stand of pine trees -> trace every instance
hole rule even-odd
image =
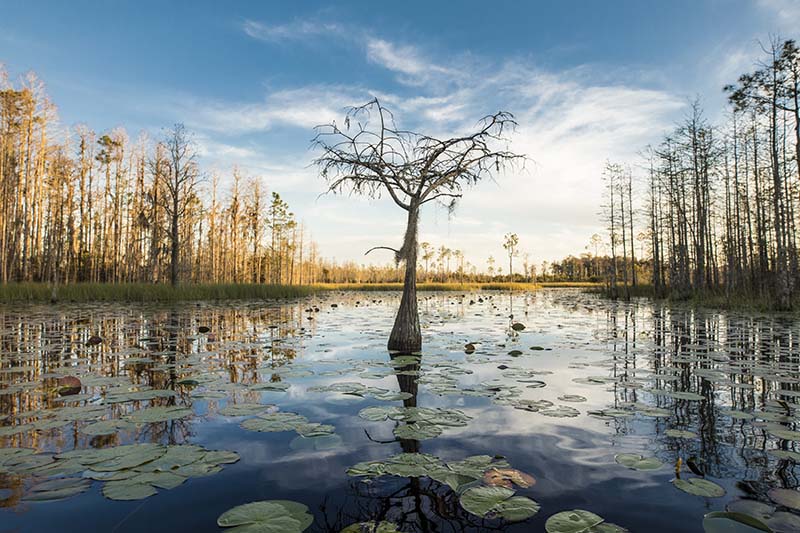
[[[640,231],[645,231],[650,257],[647,263],[655,293],[683,297],[711,292],[771,299],[777,309],[791,309],[800,281],[798,262],[798,208],[800,197],[800,53],[794,41],[774,41],[765,48],[765,56],[753,72],[742,75],[737,83],[724,87],[731,103],[727,123],[715,127],[704,117],[699,104],[695,102],[685,120],[657,146],[646,149],[646,196],[638,211]],[[615,296],[637,282],[626,278],[635,274],[632,239],[634,228],[631,188],[633,171],[610,162],[605,169],[606,193],[604,211],[609,230],[612,260],[608,270],[610,290]]]

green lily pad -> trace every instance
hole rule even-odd
[[[709,480],[701,478],[692,478],[688,479],[674,479],[673,484],[676,488],[693,495],[711,498],[721,497],[725,495],[725,489],[719,485]]]
[[[313,522],[313,517],[308,511],[308,507],[300,503],[283,500],[267,500],[240,505],[225,512],[218,518],[217,523],[220,527],[234,528],[228,531],[239,533],[300,533],[306,530]]]
[[[293,439],[289,445],[291,450],[300,451],[310,450],[317,451],[321,451],[333,449],[340,447],[343,443],[343,439],[339,436],[334,434],[327,435],[312,437],[299,436]]]
[[[572,510],[558,513],[549,517],[545,524],[545,530],[549,533],[580,533],[588,531],[594,527],[604,522],[603,518],[593,513],[583,510]]]
[[[227,464],[237,463],[240,459],[240,456],[235,452],[223,450],[211,450],[206,452],[206,455],[202,458],[203,463],[214,465]]]
[[[149,462],[156,460],[165,454],[167,450],[165,447],[158,445],[145,443],[118,447],[107,449],[112,458],[91,464],[92,470],[99,471],[113,471],[131,469]]]
[[[436,457],[431,455],[420,453],[402,453],[389,458],[384,465],[384,471],[388,474],[403,477],[418,477],[425,476],[430,469],[441,465],[441,461]]]
[[[423,440],[434,438],[438,436],[442,433],[442,429],[436,425],[421,423],[413,423],[411,424],[402,424],[393,429],[393,433],[398,439]]]
[[[587,401],[587,398],[580,395],[563,395],[559,397],[558,398],[559,401],[569,402],[573,402],[578,403]]]
[[[267,432],[273,432],[294,431],[297,427],[310,422],[303,416],[295,413],[287,412],[278,412],[259,415],[257,417],[246,420],[241,423],[241,427],[252,431]]]
[[[141,500],[157,494],[157,490],[151,485],[143,483],[137,483],[126,480],[120,481],[110,481],[105,483],[102,490],[103,495],[107,498],[113,500],[127,501],[132,500]]]
[[[776,504],[796,510],[800,510],[800,491],[792,489],[779,488],[775,488],[768,491],[769,498]]]
[[[784,512],[777,512],[765,522],[767,526],[777,533],[787,533],[800,531],[800,516],[792,513]]]
[[[743,513],[717,511],[705,514],[703,521],[703,528],[706,533],[741,533],[772,532],[772,529],[755,517]]]
[[[552,408],[543,409],[539,411],[538,410],[539,414],[550,417],[559,418],[572,418],[576,417],[580,415],[580,411],[572,407],[563,405],[561,406],[556,406]]]
[[[128,419],[133,422],[138,424],[163,422],[187,417],[193,414],[192,409],[178,406],[172,406],[160,407],[150,407],[136,411],[129,415]]]
[[[662,467],[663,463],[658,458],[652,457],[647,457],[647,458],[637,454],[630,454],[624,453],[615,455],[615,461],[619,464],[631,469],[645,471],[652,470],[656,470]]]
[[[165,472],[174,470],[179,467],[191,464],[204,459],[206,455],[206,450],[200,446],[188,445],[174,445],[167,447],[166,452],[158,458],[145,464],[140,465],[135,469],[141,472],[156,472],[160,471]]]
[[[341,530],[340,533],[401,533],[395,524],[390,522],[384,521],[378,522],[373,521],[369,522],[364,522],[352,524]]]
[[[334,434],[335,428],[333,425],[323,424],[313,422],[311,423],[301,424],[296,427],[295,430],[300,436],[308,438],[328,436]]]
[[[76,478],[59,478],[40,483],[31,487],[29,492],[24,499],[26,501],[52,501],[64,499],[84,492],[90,488],[92,482],[88,479]]]
[[[167,490],[175,488],[179,486],[186,481],[187,477],[181,476],[171,472],[156,471],[158,472],[149,472],[141,473],[131,478],[127,481],[133,484],[144,484],[151,485],[155,487]]]
[[[247,416],[259,414],[269,410],[275,406],[274,405],[264,404],[244,403],[246,404],[229,404],[225,407],[219,410],[219,414],[226,416]]]
[[[480,486],[467,489],[460,497],[460,505],[467,511],[477,516],[490,518],[497,517],[513,522],[524,520],[536,514],[540,508],[538,503],[526,497],[514,496],[515,492],[511,489],[497,486]]]
[[[666,436],[674,438],[686,438],[688,439],[693,438],[697,438],[697,434],[691,431],[678,429],[668,429],[664,432]]]
[[[125,431],[135,429],[135,424],[124,420],[114,419],[95,422],[81,428],[81,432],[90,436],[105,435],[111,435],[121,431]]]

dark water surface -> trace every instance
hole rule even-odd
[[[615,303],[565,288],[528,294],[478,293],[421,294],[424,351],[420,363],[393,364],[384,347],[399,299],[392,293],[336,293],[284,303],[258,302],[183,304],[170,307],[113,304],[0,307],[0,531],[122,531],[133,532],[218,531],[217,517],[234,506],[257,500],[291,500],[307,505],[315,519],[308,531],[336,532],[355,522],[386,519],[405,532],[543,531],[547,518],[561,511],[584,508],[629,531],[703,531],[703,515],[744,499],[762,502],[776,531],[791,531],[798,512],[770,501],[770,489],[799,487],[795,401],[800,397],[800,320],[785,316],[703,311],[646,302]],[[347,475],[348,468],[359,463],[384,460],[402,452],[431,454],[445,463],[476,455],[501,456],[513,467],[536,478],[534,486],[513,489],[542,506],[536,515],[517,524],[464,511],[453,488],[425,476],[364,478]],[[107,457],[70,459],[69,450],[103,449],[134,443],[195,446],[193,459],[180,459],[169,469],[181,477],[173,488],[151,487],[148,498],[121,501],[105,497],[148,464],[124,468]],[[358,412],[370,406],[442,408],[463,422],[404,431],[405,422],[365,420]],[[304,415],[308,423],[298,429],[266,432],[245,429],[239,424],[276,411]],[[725,490],[724,496],[708,497],[686,493],[672,483],[677,459],[681,457],[681,480],[699,479],[689,464]],[[661,468],[639,471],[617,463],[614,457],[623,452],[658,459]],[[62,376],[77,376],[83,384],[78,394],[61,396],[55,391]],[[210,450],[235,451],[221,463],[211,459]],[[63,477],[76,494],[57,492]],[[118,420],[112,430],[96,422]],[[526,327],[518,333],[510,327],[517,321]],[[30,449],[16,455],[9,448]]]

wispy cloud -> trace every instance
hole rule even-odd
[[[758,0],[758,5],[763,9],[772,14],[776,20],[776,22],[780,24],[783,31],[796,31],[800,20],[800,1],[796,0]]]
[[[306,39],[310,37],[323,36],[341,36],[345,35],[344,27],[336,23],[330,22],[323,22],[307,20],[300,20],[283,24],[268,24],[251,20],[245,20],[242,26],[243,31],[249,36],[255,39],[272,42],[276,42]]]
[[[325,85],[311,85],[292,89],[281,90],[268,93],[263,102],[241,103],[213,102],[185,102],[187,123],[196,128],[230,134],[267,131],[277,126],[286,126],[303,129],[309,131],[317,125],[332,122],[341,117],[343,108],[368,97],[369,93],[356,87]],[[192,109],[190,114],[188,108]]]
[[[418,47],[369,36],[363,39],[363,61],[395,72],[397,84],[387,89],[350,85],[314,84],[269,92],[261,102],[231,103],[197,103],[191,116],[194,127],[209,132],[238,135],[269,131],[279,127],[294,129],[307,140],[314,126],[342,118],[344,108],[377,96],[394,111],[400,125],[438,136],[461,134],[473,127],[481,116],[501,109],[516,113],[520,126],[511,144],[512,150],[529,155],[535,162],[528,171],[512,173],[479,185],[476,191],[465,195],[454,218],[433,211],[424,215],[423,235],[435,240],[447,239],[447,246],[501,255],[500,238],[505,231],[517,231],[536,261],[580,252],[592,233],[602,232],[597,211],[602,193],[601,171],[605,160],[635,161],[639,150],[670,128],[686,104],[685,97],[620,81],[608,84],[606,73],[593,74],[591,66],[556,72],[542,69],[528,59],[510,58],[498,63],[458,57],[441,64]],[[288,152],[284,163],[275,166],[254,151],[240,152],[232,145],[208,145],[218,161],[236,156],[270,181],[297,191],[298,212],[313,213],[312,229],[325,255],[356,258],[368,247],[376,245],[374,236],[363,228],[367,220],[379,220],[385,228],[384,204],[379,201],[360,201],[358,221],[336,219],[335,211],[351,209],[358,200],[315,196],[319,192],[307,142]],[[298,24],[266,28],[253,26],[250,30],[267,40],[334,33],[347,30]],[[475,220],[493,220],[493,225],[469,223]],[[472,261],[482,264],[486,257],[474,257]]]
[[[446,76],[451,78],[457,76],[457,71],[443,67],[423,58],[418,49],[409,45],[400,45],[378,38],[368,38],[365,43],[367,60],[399,74],[398,81],[405,84],[419,86],[430,82],[433,77]]]

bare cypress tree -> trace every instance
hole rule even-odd
[[[328,184],[329,192],[348,192],[375,198],[386,192],[398,206],[407,213],[405,236],[399,249],[381,246],[367,250],[386,249],[394,252],[396,262],[405,264],[404,287],[400,305],[388,343],[389,351],[419,352],[422,345],[416,294],[417,241],[419,214],[423,205],[437,201],[453,209],[466,186],[475,184],[508,164],[523,160],[522,156],[498,146],[507,142],[506,131],[517,126],[513,116],[501,111],[483,118],[478,124],[477,131],[466,135],[442,140],[420,133],[399,129],[391,112],[375,99],[363,105],[349,109],[346,113],[343,130],[335,123],[319,126],[313,143],[323,152],[315,162]]]
[[[173,286],[177,286],[179,279],[180,239],[180,223],[186,212],[195,194],[199,176],[194,145],[182,124],[176,124],[166,135],[161,144],[167,157],[162,160],[155,160],[152,166],[155,175],[155,179],[163,184],[166,194],[162,199],[162,205],[170,220],[169,238],[170,242],[170,282]]]

